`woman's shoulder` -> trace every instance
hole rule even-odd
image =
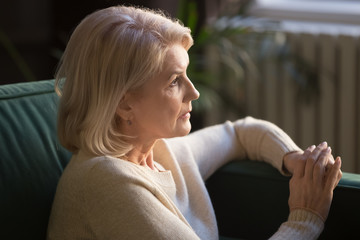
[[[61,176],[60,183],[67,185],[77,186],[79,188],[83,188],[90,185],[106,184],[109,182],[125,182],[131,176],[133,178],[140,174],[134,174],[134,164],[127,161],[116,158],[109,156],[90,156],[80,152],[78,154],[74,154]]]
[[[78,164],[76,172],[83,176],[80,182],[84,182],[88,186],[95,185],[99,186],[110,185],[121,185],[124,189],[133,185],[143,186],[149,189],[149,185],[154,185],[154,183],[160,183],[167,182],[172,179],[171,173],[170,171],[156,172],[147,167],[141,166],[126,160],[109,156],[98,156],[96,157],[78,159]]]
[[[128,177],[134,178],[134,176],[141,175],[142,173],[137,165],[131,162],[124,160],[123,159],[105,155],[103,156],[87,157],[83,155],[79,155],[77,159],[75,160],[75,164],[76,172],[82,173],[84,177],[87,181],[91,181],[91,179],[98,181],[115,178],[117,181],[121,181],[123,179],[130,178]]]

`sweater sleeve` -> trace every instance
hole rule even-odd
[[[283,158],[285,154],[290,152],[297,151],[302,151],[285,132],[274,124],[267,121],[247,117],[245,119],[236,121],[234,124],[237,134],[238,141],[242,147],[245,152],[246,157],[253,160],[264,161],[270,164],[284,174],[283,169]]]
[[[280,227],[278,231],[269,239],[272,240],[285,240],[289,239],[300,240],[314,240],[318,238],[324,227],[324,224],[320,217],[313,213],[302,209],[298,209],[291,212],[288,218],[288,221],[283,223]]]
[[[283,156],[289,152],[301,150],[291,139],[287,134],[274,124],[263,120],[255,119],[251,117],[247,117],[233,122],[228,121],[223,124],[208,127],[192,133],[185,137],[174,139],[170,139],[171,144],[176,154],[180,154],[184,151],[190,152],[196,161],[204,181],[209,177],[219,168],[230,161],[236,159],[244,159],[248,158],[252,160],[264,161],[270,164],[282,172]]]

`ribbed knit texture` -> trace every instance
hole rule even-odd
[[[206,179],[220,167],[233,159],[249,158],[268,162],[281,171],[283,155],[288,152],[300,150],[284,132],[271,123],[254,119],[249,117],[235,122],[229,122],[201,130],[184,137],[160,140],[156,144],[154,148],[154,159],[158,168],[164,170],[160,172],[122,160],[106,156],[88,156],[81,152],[73,157],[60,179],[52,209],[48,230],[48,239],[107,239],[202,239],[207,240],[218,239],[218,231],[214,211],[204,183]],[[282,225],[272,239],[315,239],[322,231],[323,223],[317,216],[304,210],[296,210],[291,213],[287,222]]]
[[[310,212],[298,209],[291,212],[289,216],[288,221],[282,224],[277,233],[276,233],[269,239],[274,240],[302,239],[304,240],[311,239],[317,239],[324,228],[324,224],[320,217]],[[288,237],[291,236],[291,238]]]

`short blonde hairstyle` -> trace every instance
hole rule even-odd
[[[149,9],[120,6],[115,6],[97,11],[87,16],[75,29],[68,43],[57,70],[55,86],[56,91],[61,97],[58,112],[57,130],[60,143],[70,151],[76,153],[81,149],[88,153],[96,155],[108,155],[116,157],[121,157],[131,150],[131,146],[126,140],[126,136],[119,132],[118,121],[116,110],[125,93],[136,89],[161,70],[166,52],[172,44],[182,44],[187,51],[193,43],[189,28],[185,27],[178,21],[165,16],[162,12],[156,12]]]

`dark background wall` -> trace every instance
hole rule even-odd
[[[81,20],[87,15],[95,10],[118,4],[139,5],[151,8],[160,8],[168,12],[171,15],[175,17],[179,0],[154,0],[150,1],[142,0],[130,0],[126,1],[112,0],[11,0],[11,1],[0,1],[0,84],[49,79],[53,78],[56,66],[70,36],[72,31]]]

